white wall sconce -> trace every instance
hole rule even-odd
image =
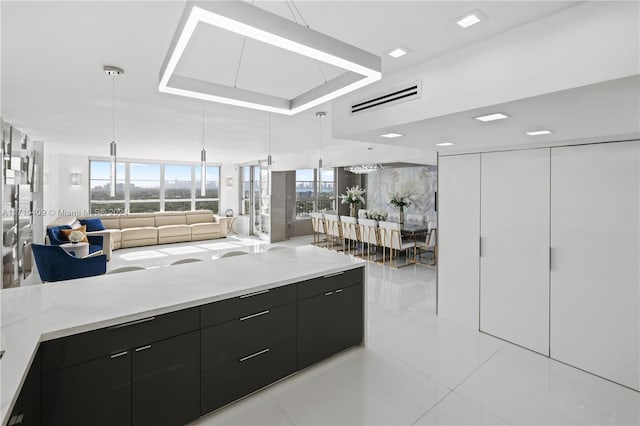
[[[81,185],[81,173],[77,172],[72,172],[70,173],[71,185],[73,186],[77,186]]]
[[[228,176],[227,178],[226,176],[226,186],[228,187],[232,187],[233,185],[233,178],[232,176]]]

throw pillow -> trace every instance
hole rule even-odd
[[[88,219],[80,219],[81,224],[86,226],[86,231],[88,232],[97,231],[101,231],[106,229],[101,219],[99,218],[90,218]]]
[[[81,242],[89,243],[87,242],[89,242],[86,235],[86,227],[87,226],[83,225],[79,228],[73,229],[62,229],[61,232],[65,239],[68,241],[70,233],[74,231],[79,231],[85,234],[83,239]]]

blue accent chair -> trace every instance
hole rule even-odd
[[[87,277],[104,274],[106,273],[106,255],[98,255],[91,257],[81,258],[77,258],[66,251],[61,247],[53,245],[46,245],[32,244],[32,250],[41,280],[44,282],[52,282]]]
[[[50,244],[57,246],[69,242],[62,234],[61,229],[73,229],[67,225],[61,225],[63,226],[52,227],[47,230],[47,234],[49,238]],[[103,237],[96,235],[89,235],[87,236],[89,243],[89,254],[95,253],[95,252],[103,249]]]

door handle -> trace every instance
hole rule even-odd
[[[478,243],[479,257],[482,257],[482,237],[479,237]]]
[[[244,321],[253,318],[268,314],[270,312],[269,310],[265,310],[265,311],[260,312],[250,315],[240,318],[240,321]]]
[[[153,346],[151,345],[148,345],[135,349],[136,352],[138,352],[149,349]]]
[[[552,271],[552,250],[551,246],[549,246],[548,253],[549,259],[548,257],[549,267],[549,271]]]
[[[146,318],[130,322],[109,327],[109,330],[113,330],[130,326],[155,320],[155,317],[148,317],[150,318]]]
[[[128,354],[128,351],[125,351],[117,353],[110,355],[111,360],[112,359],[117,358]]]
[[[241,299],[251,297],[262,294],[268,293],[270,291],[267,289],[265,290],[264,290],[240,296]]]
[[[335,292],[336,294],[341,292],[344,290],[342,289],[337,289],[339,290],[335,290]]]
[[[329,296],[333,294],[335,292],[328,292],[323,294],[326,296]]]
[[[266,353],[270,351],[270,349],[268,348],[250,355],[244,357],[239,359],[240,362],[243,362],[247,360],[255,357]]]

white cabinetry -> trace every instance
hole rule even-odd
[[[442,316],[479,330],[479,263],[478,252],[480,219],[479,215],[480,201],[480,154],[459,155],[439,158],[438,197],[438,238],[439,242],[438,253],[438,314]]]
[[[551,245],[552,249],[551,288],[551,357],[640,391],[640,156],[640,142],[626,142],[558,148],[552,149]]]
[[[549,216],[550,150],[544,149],[483,153],[481,159],[481,235],[480,290],[480,330],[549,356]]]
[[[438,314],[640,391],[640,141],[575,146],[439,157],[439,227]],[[478,241],[482,235],[481,256]]]

